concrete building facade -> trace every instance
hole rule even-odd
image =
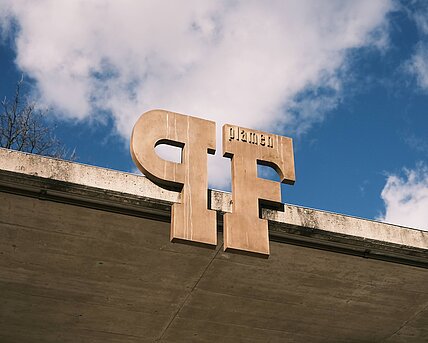
[[[0,342],[345,342],[428,342],[428,232],[290,205],[282,212],[263,210],[261,216],[269,220],[270,256],[266,259],[222,251],[222,215],[231,211],[230,193],[209,190],[209,208],[216,210],[219,224],[218,244],[215,249],[192,245],[170,243],[170,205],[180,201],[179,194],[160,188],[142,176],[0,149]]]

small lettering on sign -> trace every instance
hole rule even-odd
[[[272,136],[260,133],[249,131],[249,130],[237,127],[229,127],[229,141],[235,140],[256,145],[265,146],[273,149],[273,140]]]

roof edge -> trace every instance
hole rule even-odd
[[[82,206],[146,217],[156,218],[160,220],[169,220],[171,204],[180,202],[180,193],[166,190],[156,185],[143,176],[36,155],[0,148],[0,191],[24,195],[52,201],[64,202]],[[351,254],[367,258],[373,258],[428,268],[428,231],[410,228],[318,210],[285,204],[283,212],[267,209],[262,209],[262,217],[269,220],[269,232],[271,240]],[[210,207],[219,213],[220,228],[222,225],[222,214],[231,212],[231,193],[210,189]]]

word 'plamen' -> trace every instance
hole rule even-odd
[[[172,212],[170,237],[171,241],[190,241],[217,246],[217,231],[216,212],[208,208],[208,200],[207,153],[214,154],[216,145],[216,124],[212,121],[161,110],[152,110],[141,115],[133,129],[130,148],[132,157],[136,165],[147,177],[160,186],[177,187],[181,189],[181,202],[172,205]],[[281,190],[279,182],[257,178],[257,164],[268,165],[277,171],[281,182],[293,184],[295,180],[293,148],[291,138],[269,134],[264,132],[242,128],[226,124],[223,128],[223,156],[231,159],[232,169],[232,213],[225,213],[223,226],[225,251],[243,251],[269,256],[268,220],[259,218],[259,204],[281,205]],[[155,153],[155,147],[160,144],[168,144],[182,148],[182,163],[176,163],[162,159]]]
[[[229,140],[235,140],[243,142],[247,142],[253,144],[270,147],[273,148],[273,139],[271,135],[267,135],[263,133],[251,131],[242,128],[236,127],[229,127]]]

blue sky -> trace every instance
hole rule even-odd
[[[428,229],[428,7],[426,2],[373,1],[243,2],[183,1],[180,6],[165,2],[131,2],[123,7],[114,2],[47,1],[33,2],[0,0],[1,39],[0,52],[0,96],[11,96],[16,82],[23,73],[29,91],[39,104],[50,108],[50,119],[57,124],[56,134],[71,149],[76,149],[80,162],[126,171],[135,171],[128,149],[129,133],[138,115],[155,107],[215,120],[219,129],[226,122],[294,137],[296,185],[283,187],[283,202],[410,226]],[[230,175],[228,160],[222,159],[219,135],[217,157],[209,162],[210,182],[213,187],[227,189]]]

